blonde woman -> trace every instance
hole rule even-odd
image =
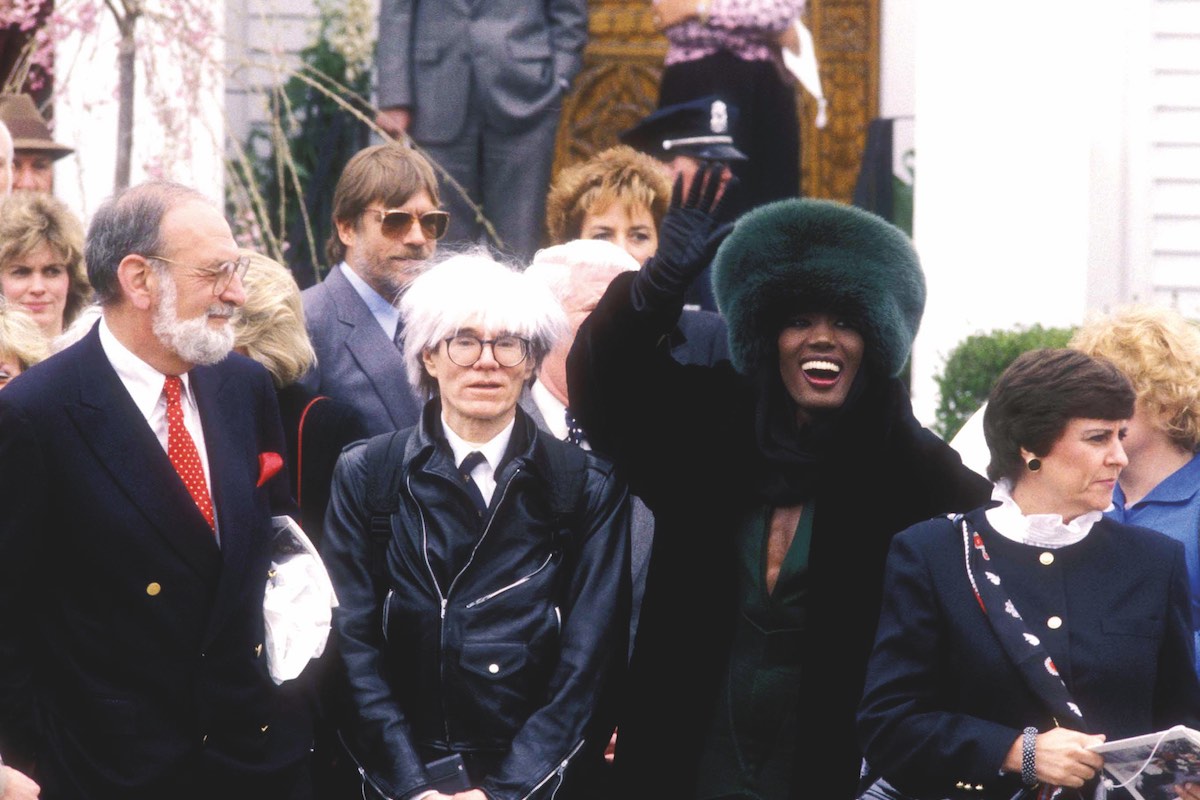
[[[83,230],[80,221],[64,204],[50,195],[36,192],[19,192],[0,201],[0,294],[32,315],[48,341],[62,333],[88,301],[91,291],[83,261]]]
[[[1113,508],[1106,514],[1114,520],[1157,530],[1183,543],[1189,583],[1190,615],[1194,651],[1200,656],[1200,457],[1200,329],[1170,308],[1134,306],[1091,320],[1078,331],[1069,345],[1092,356],[1107,358],[1130,380],[1138,397],[1123,445],[1129,460],[1113,493]]]
[[[0,296],[0,389],[4,388],[8,383],[30,367],[47,357],[50,353],[49,346],[37,324],[25,311],[8,303]]]
[[[235,328],[235,347],[267,368],[275,384],[286,440],[293,495],[301,509],[301,526],[316,544],[321,541],[333,470],[338,454],[345,445],[366,436],[366,430],[355,410],[350,406],[310,392],[298,383],[299,379],[315,363],[316,357],[306,331],[299,287],[288,269],[267,257],[249,250],[242,250],[251,260],[244,279],[246,300]]]

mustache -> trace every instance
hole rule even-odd
[[[214,303],[207,308],[206,315],[210,317],[220,317],[235,321],[240,318],[240,310],[236,305],[225,303]]]

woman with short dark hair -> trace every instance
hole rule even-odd
[[[889,799],[898,790],[917,799],[954,797],[968,789],[975,798],[1009,798],[1020,790],[1067,790],[1059,797],[1090,797],[1104,762],[1089,746],[1200,720],[1200,686],[1192,666],[1192,639],[1187,617],[1187,585],[1182,546],[1168,537],[1103,517],[1127,458],[1121,443],[1135,403],[1133,387],[1115,365],[1074,350],[1036,350],[1020,356],[995,383],[985,414],[984,429],[991,458],[988,473],[996,482],[991,503],[961,516],[936,518],[914,525],[894,539],[888,559],[885,599],[859,716],[859,729],[868,764],[884,779],[865,796]]]

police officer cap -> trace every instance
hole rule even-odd
[[[726,103],[715,95],[660,108],[646,117],[634,127],[620,134],[619,139],[624,143],[661,160],[669,160],[676,155],[685,155],[704,160],[717,161],[745,161],[748,157],[734,146],[731,128],[737,114],[737,107]]]

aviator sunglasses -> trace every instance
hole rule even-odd
[[[406,236],[414,222],[419,222],[423,234],[426,238],[436,240],[445,236],[450,217],[448,212],[437,210],[426,212],[419,215],[399,209],[381,209],[367,208],[363,213],[378,214],[382,233],[389,238],[400,238]]]

